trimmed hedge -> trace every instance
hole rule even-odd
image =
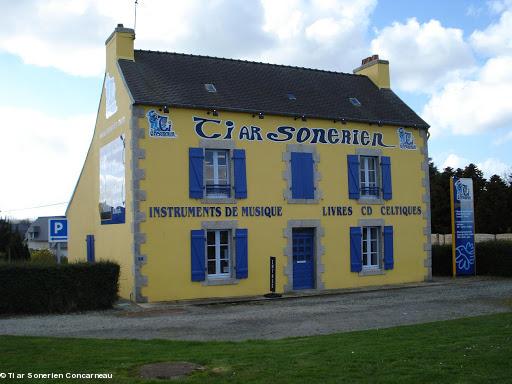
[[[512,241],[503,241],[490,241],[478,243],[476,245],[477,265],[476,263],[477,274],[481,274],[499,276],[512,276]],[[478,257],[479,254],[484,257]]]
[[[0,264],[0,313],[59,313],[110,308],[117,299],[119,273],[120,269],[118,264],[111,262],[99,262],[94,264],[80,263],[61,265],[11,264]]]
[[[437,276],[452,276],[452,249],[451,245],[432,245],[432,275]]]
[[[475,244],[476,260],[476,269],[477,275],[508,276],[512,276],[512,241],[499,240],[497,241],[491,241],[479,242]],[[435,276],[452,276],[452,245],[432,245],[432,274]]]

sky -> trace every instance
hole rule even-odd
[[[427,2],[414,0],[138,0],[135,48],[216,56],[323,69],[352,73],[365,57],[375,54],[390,62],[391,88],[430,125],[429,155],[438,167],[463,167],[471,162],[477,164],[488,179],[492,174],[504,175],[512,172],[512,39],[512,0],[431,0]],[[118,23],[134,27],[134,0],[0,0],[0,116],[0,217],[23,218],[64,214],[81,170],[92,136],[103,81],[105,62],[105,41]]]

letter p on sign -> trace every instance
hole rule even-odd
[[[54,219],[49,219],[48,224],[48,242],[67,242],[68,238],[68,223],[66,218],[56,218]]]

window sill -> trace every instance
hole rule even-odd
[[[230,285],[234,285],[238,284],[238,280],[234,278],[208,278],[203,282],[203,286],[211,286]]]
[[[287,201],[287,203],[292,204],[319,204],[319,200],[318,198],[306,199],[288,198]]]
[[[201,200],[201,203],[206,204],[232,204],[236,203],[236,199],[234,197],[226,198],[218,198],[206,197]]]
[[[380,269],[363,269],[360,273],[359,271],[359,276],[370,276],[379,275],[383,275],[385,274],[384,270]]]
[[[361,198],[357,199],[357,203],[363,205],[381,205],[385,203],[382,198],[361,197],[359,197]]]

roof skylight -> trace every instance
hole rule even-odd
[[[350,97],[352,98],[349,98],[350,103],[354,106],[359,107],[362,105],[360,101],[356,98],[354,97]]]
[[[292,93],[290,92],[288,93],[287,94],[287,98],[290,100],[296,100],[296,96]]]
[[[215,93],[217,92],[216,87],[215,88],[214,84],[210,83],[206,83],[205,85],[204,83],[205,88],[208,92]]]

